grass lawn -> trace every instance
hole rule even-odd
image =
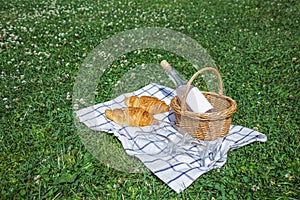
[[[1,2],[0,11],[0,175],[0,199],[300,199],[299,98],[300,77],[299,73],[300,63],[300,2],[291,0],[272,0],[264,1],[232,0],[222,1],[176,0],[134,1],[68,0],[7,0]],[[227,95],[236,100],[239,108],[233,118],[233,124],[257,129],[269,137],[266,143],[254,143],[237,150],[229,152],[227,163],[219,170],[210,171],[199,178],[187,189],[178,195],[149,171],[142,173],[125,173],[100,162],[86,148],[76,131],[72,101],[73,86],[79,70],[87,55],[97,46],[107,39],[123,31],[142,27],[160,27],[180,32],[194,39],[205,48],[218,66]],[[157,63],[162,59],[168,59],[186,78],[193,74],[188,62],[168,52],[145,49],[139,53],[129,52],[118,58],[100,80],[96,95],[97,103],[110,99],[112,88],[127,71],[144,63]],[[111,137],[111,141],[120,146],[116,138]]]

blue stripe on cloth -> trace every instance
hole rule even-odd
[[[96,110],[98,109],[92,109],[91,111],[81,114],[83,115],[79,115],[76,117],[81,118],[85,116],[93,113],[94,112],[100,112]],[[101,107],[102,107],[102,106],[101,105]]]
[[[188,164],[184,162],[179,162],[175,164],[168,163],[169,165],[170,166],[157,170],[156,170],[153,172],[157,174],[159,173],[166,172],[164,171],[169,171],[171,169],[176,172],[181,172],[181,169],[180,171],[175,169],[175,167],[177,167],[183,165],[187,166]]]
[[[204,159],[202,158],[198,158],[196,159],[192,162],[190,164],[192,165],[196,163],[198,163],[200,167],[203,167],[204,165]]]
[[[152,85],[152,86],[144,88],[142,88],[139,90],[133,93],[134,95],[138,96],[145,95],[154,96],[154,94],[149,92],[149,90],[150,90],[156,87],[156,85]]]
[[[224,141],[234,143],[238,140],[236,139],[239,139],[245,136],[243,135],[245,134],[243,134],[239,132],[232,132],[230,133],[226,136],[224,137]]]
[[[151,94],[154,96],[160,96],[158,95],[162,92],[159,90],[158,90],[153,93]],[[160,99],[161,99],[161,98],[160,97]]]
[[[240,125],[240,129],[239,126],[232,126],[234,127],[230,130],[235,129],[239,129],[234,131],[236,132],[240,132],[245,128],[241,126]]]
[[[139,149],[140,150],[142,151],[144,149],[150,146],[150,145],[154,145],[156,147],[160,150],[164,150],[164,148],[162,148],[159,146],[158,146],[156,142],[158,141],[149,141],[149,142],[142,145],[140,145],[136,142],[134,140],[134,143]]]
[[[165,87],[160,87],[159,89],[159,93],[160,91],[163,95],[164,97],[160,100],[164,100],[166,98],[172,98],[176,95],[174,95],[174,91],[170,91],[164,88]]]
[[[160,158],[154,158],[150,160],[145,161],[142,163],[147,164],[158,162],[167,162],[163,159],[165,158],[158,157]]]
[[[168,181],[167,184],[171,184],[173,182],[177,180],[181,177],[184,176],[188,178],[192,181],[196,180],[195,179],[195,178],[188,175],[188,172],[195,170],[198,170],[198,168],[191,168],[189,169],[184,172],[183,172],[179,175]]]
[[[123,129],[119,129],[117,137],[123,137],[127,139],[128,141],[133,140],[133,136],[132,138],[129,133],[125,130],[125,133],[122,132],[124,131],[120,131]]]
[[[84,123],[88,121],[92,121],[91,120],[99,118],[99,117],[104,115],[104,113],[98,112],[99,114],[91,118],[89,118],[85,120],[81,121]],[[98,111],[94,111],[92,112],[97,112]],[[93,113],[95,114],[97,113]]]
[[[111,124],[111,122],[109,121],[107,121],[105,122],[91,126],[88,128],[94,129],[98,127],[101,127],[106,125],[107,124]]]
[[[240,139],[235,141],[235,145],[236,144],[243,140],[253,133],[254,131],[255,130],[251,130],[250,132],[245,135],[243,135],[245,136]]]

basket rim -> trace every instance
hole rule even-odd
[[[230,102],[230,106],[227,108],[223,110],[218,111],[209,113],[197,113],[187,110],[182,110],[182,109],[181,105],[179,105],[177,100],[178,96],[173,97],[171,101],[171,106],[173,109],[173,110],[182,115],[191,117],[192,118],[200,118],[204,120],[214,120],[223,119],[229,117],[231,117],[233,113],[235,113],[237,109],[237,105],[236,101],[231,98],[227,96],[223,95],[214,92],[210,92],[200,91],[204,94],[208,94],[227,101]],[[177,104],[180,109],[181,110],[176,109],[176,111],[172,105],[172,102]],[[175,100],[176,98],[176,102]]]

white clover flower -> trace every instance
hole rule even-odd
[[[79,103],[84,104],[85,104],[85,101],[82,97],[79,101]]]
[[[72,99],[71,98],[70,92],[67,92],[67,94],[66,99],[68,100]]]
[[[36,175],[34,178],[35,183],[39,183],[41,176],[40,175]]]
[[[284,177],[286,178],[289,178],[290,176],[290,174],[288,173],[287,174],[286,173]]]
[[[78,110],[79,106],[78,104],[74,104],[73,108],[75,109],[73,110]]]
[[[260,189],[259,186],[255,185],[253,185],[251,189],[252,191],[256,191]]]

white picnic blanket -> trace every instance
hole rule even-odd
[[[220,168],[226,163],[227,157],[227,152],[231,149],[237,149],[256,141],[265,142],[267,139],[266,135],[245,127],[231,125],[230,130],[228,135],[213,141],[203,141],[192,138],[187,134],[178,132],[174,127],[174,115],[172,111],[161,114],[155,115],[155,118],[159,120],[160,124],[156,126],[149,126],[140,128],[136,127],[121,126],[107,119],[104,114],[105,109],[124,108],[124,98],[133,95],[140,96],[144,95],[153,96],[170,104],[171,99],[177,94],[173,89],[153,83],[146,86],[136,91],[122,95],[112,100],[85,108],[77,111],[76,114],[79,120],[91,129],[97,131],[102,131],[114,134],[121,142],[125,151],[128,155],[136,157],[143,162],[146,167],[177,193],[180,193],[188,187],[198,178],[203,174],[215,168]]]

